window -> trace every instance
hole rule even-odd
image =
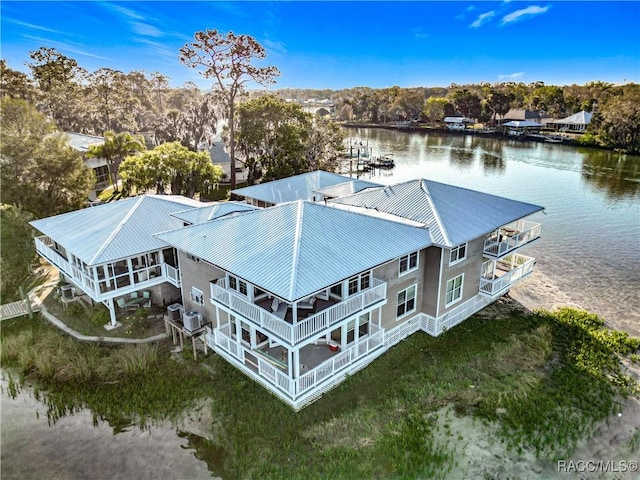
[[[371,281],[371,272],[366,272],[359,275],[353,277],[348,280],[348,295],[351,296],[357,293],[370,287]]]
[[[464,274],[462,274],[448,281],[446,285],[446,294],[445,305],[447,306],[456,302],[460,300],[462,296]]]
[[[416,284],[404,290],[399,292],[397,296],[397,320],[405,315],[415,311],[416,307],[415,303],[416,291]]]
[[[465,259],[466,255],[467,243],[465,243],[454,247],[450,251],[450,256],[449,265],[452,265],[461,261]]]
[[[403,275],[414,270],[418,269],[418,252],[414,252],[410,254],[400,258],[399,269],[399,275]]]
[[[229,288],[236,291],[245,296],[249,295],[248,294],[248,286],[246,282],[231,275],[229,275]]]
[[[348,293],[350,296],[353,295],[358,292],[358,277],[354,277],[350,279],[349,280],[348,289]]]
[[[366,272],[361,275],[360,282],[360,290],[364,290],[370,287],[371,280],[371,276],[370,272]]]
[[[194,287],[191,288],[190,297],[192,302],[198,305],[204,305],[204,295],[202,291]]]

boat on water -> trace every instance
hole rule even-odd
[[[391,154],[387,154],[377,158],[370,165],[376,168],[383,168],[387,169],[396,167],[395,166],[395,162]]]

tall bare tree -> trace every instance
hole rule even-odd
[[[255,60],[260,60],[266,58],[266,51],[253,37],[246,35],[236,35],[230,31],[226,35],[216,30],[207,30],[194,33],[195,41],[184,45],[180,50],[180,61],[188,67],[201,69],[200,73],[206,78],[213,78],[216,95],[226,112],[229,128],[230,180],[232,190],[236,185],[235,158],[235,100],[245,89],[246,82],[253,81],[264,86],[275,84],[274,78],[280,74],[279,70],[274,66],[258,67],[251,63]]]

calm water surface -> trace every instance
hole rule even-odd
[[[542,223],[542,238],[527,249],[538,261],[538,270],[547,276],[577,304],[602,316],[613,325],[640,336],[640,157],[599,150],[544,143],[494,139],[476,136],[423,134],[379,129],[348,129],[347,134],[353,138],[367,140],[375,155],[393,154],[397,167],[387,172],[377,170],[372,179],[383,184],[392,184],[416,178],[425,178],[508,197],[544,206],[546,211],[531,218]]]

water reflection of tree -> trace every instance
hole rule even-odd
[[[493,153],[482,152],[480,156],[482,163],[484,171],[489,171],[497,173],[501,173],[505,171],[506,166],[504,161],[501,155]]]
[[[626,155],[604,150],[584,149],[578,149],[583,155],[583,161],[581,170],[583,181],[590,186],[594,186],[604,191],[607,196],[615,199],[627,196],[634,196],[640,193],[640,156]]]

